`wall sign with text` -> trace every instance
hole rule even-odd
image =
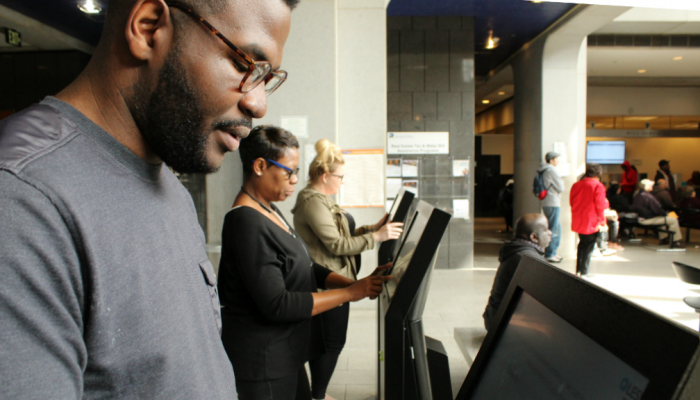
[[[389,132],[387,136],[387,154],[449,154],[449,132]]]
[[[19,47],[21,47],[21,34],[17,31],[7,28],[5,28],[6,40],[7,43],[14,46]]]

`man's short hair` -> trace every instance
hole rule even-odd
[[[602,175],[602,169],[600,165],[595,163],[589,163],[591,164],[586,164],[585,178],[586,177],[601,177]]]
[[[119,35],[123,35],[124,31],[124,26],[126,19],[137,0],[110,0],[107,10],[101,40],[106,38],[108,42],[112,40]],[[178,0],[178,2],[189,7],[204,17],[221,13],[225,11],[231,0]],[[285,3],[290,9],[294,9],[301,0],[278,0]]]
[[[648,179],[644,179],[640,181],[640,188],[644,188],[644,189],[653,187],[654,185],[654,181]]]
[[[662,168],[667,165],[669,165],[670,161],[664,159],[660,161],[659,162],[658,164],[660,168]]]

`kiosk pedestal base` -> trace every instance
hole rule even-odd
[[[433,400],[452,400],[453,398],[448,357],[443,344],[438,340],[425,336],[429,371]]]

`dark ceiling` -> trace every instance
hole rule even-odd
[[[391,0],[387,12],[388,16],[475,16],[475,36],[477,51],[475,63],[477,75],[485,75],[492,70],[572,8],[574,4],[545,2],[537,3],[521,0]],[[78,0],[0,0],[0,4],[8,7],[90,44],[95,45],[99,39],[103,17],[84,14],[77,8]],[[500,40],[499,46],[494,50],[482,49],[490,29]],[[106,10],[108,4],[108,0],[94,0],[94,3]]]
[[[484,76],[497,67],[526,43],[531,40],[571,9],[576,4],[546,2],[540,3],[534,3],[523,0],[391,0],[387,12],[388,16],[475,16],[475,43],[476,47],[475,64],[477,76]],[[488,36],[489,30],[493,30],[493,34],[500,39],[499,46],[493,50],[484,50],[484,45]]]

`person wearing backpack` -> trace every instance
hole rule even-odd
[[[545,156],[545,163],[541,163],[534,185],[534,189],[535,193],[541,201],[543,212],[548,221],[549,229],[552,233],[551,241],[545,250],[545,259],[550,262],[554,263],[558,263],[562,261],[562,257],[556,254],[560,243],[561,235],[560,212],[561,194],[564,190],[564,182],[556,170],[559,161],[560,153],[553,151],[549,151]]]

